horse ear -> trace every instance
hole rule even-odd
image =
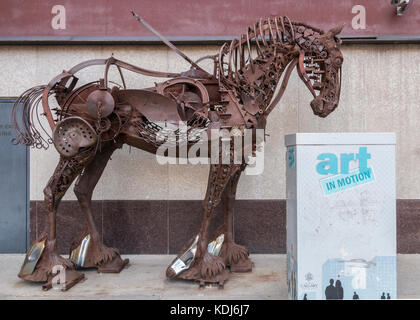
[[[333,38],[334,37],[339,34],[340,34],[345,25],[344,23],[343,25],[339,26],[333,28],[326,33],[330,34]]]

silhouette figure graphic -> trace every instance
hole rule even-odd
[[[307,298],[307,294],[305,292],[303,299],[304,300],[309,300]]]
[[[332,279],[329,280],[330,285],[326,287],[325,292],[326,300],[338,299],[337,298],[337,293],[336,289],[334,285],[334,280]]]
[[[385,294],[385,292],[383,292],[381,298],[382,299],[386,299]]]
[[[353,300],[359,300],[359,296],[354,290]]]
[[[340,280],[336,280],[335,286],[336,288],[336,295],[337,295],[336,299],[343,300],[344,293],[343,292],[343,288]]]
[[[387,293],[387,299],[391,299],[390,295],[391,294]]]

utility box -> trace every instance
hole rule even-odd
[[[289,298],[302,300],[347,299],[395,299],[397,291],[396,280],[396,198],[395,175],[395,133],[298,133],[285,136],[286,147],[287,241],[287,259]]]

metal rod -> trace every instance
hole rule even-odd
[[[199,66],[191,59],[176,47],[168,40],[162,35],[157,31],[142,18],[138,16],[135,12],[131,10],[132,15],[148,29],[152,32],[158,37],[169,47],[182,57],[194,67],[197,69],[205,71]]]

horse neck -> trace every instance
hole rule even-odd
[[[258,54],[254,61],[254,69],[261,74],[257,81],[249,82],[247,84],[248,89],[249,88],[251,96],[258,101],[260,108],[264,110],[267,108],[271,101],[281,78],[288,65],[296,58],[296,52],[293,45],[288,44],[280,44],[274,43],[262,48],[258,50]],[[251,68],[251,62],[249,62],[246,68]]]
[[[239,39],[234,39],[230,45],[226,44],[221,47],[219,54],[218,62],[219,76],[221,81],[227,86],[234,89],[240,95],[244,93],[258,104],[261,109],[265,110],[268,106],[274,94],[279,81],[286,68],[297,56],[299,47],[308,49],[312,43],[313,39],[312,35],[322,33],[322,31],[300,22],[292,22],[286,17],[276,17],[271,19],[261,20],[252,27],[249,27],[247,33],[242,35]],[[257,54],[251,54],[256,50],[252,50],[250,44],[254,40]]]
[[[248,73],[253,63],[255,72],[259,72],[263,75],[259,76],[258,82],[250,81],[257,77],[245,77],[248,81],[242,88],[249,92],[251,97],[257,99],[259,105],[261,109],[266,110],[272,99],[281,78],[288,65],[291,66],[284,77],[283,84],[286,85],[293,65],[289,65],[298,57],[301,51],[309,50],[314,43],[315,36],[324,33],[321,30],[300,22],[291,22],[287,17],[281,18],[276,17],[277,21],[282,21],[280,30],[274,31],[267,40],[266,35],[270,35],[268,19],[264,23],[266,31],[254,32],[255,47],[257,51],[257,57],[247,62],[243,70]],[[274,99],[281,98],[282,94]],[[285,88],[280,88],[283,93]],[[280,33],[283,36],[279,37]]]

